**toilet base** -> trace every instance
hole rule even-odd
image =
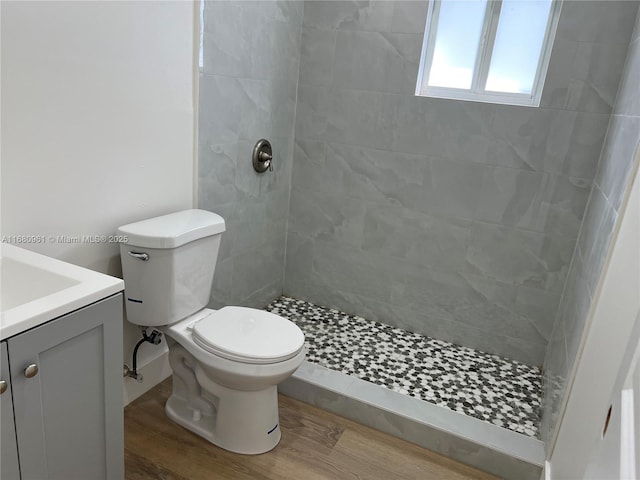
[[[200,367],[196,367],[196,376],[207,398],[212,397],[213,410],[195,408],[183,389],[183,382],[174,375],[174,389],[165,406],[166,415],[178,424],[199,435],[215,445],[232,452],[244,454],[259,454],[267,452],[276,447],[281,438],[276,385],[259,391],[243,391],[233,390],[215,383],[206,376]]]

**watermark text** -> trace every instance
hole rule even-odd
[[[127,243],[129,238],[125,235],[97,235],[83,234],[81,235],[2,235],[1,239],[2,243],[17,244],[15,245],[24,244],[94,244],[117,243]]]

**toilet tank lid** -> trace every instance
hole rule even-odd
[[[175,248],[190,242],[209,236],[219,234],[225,231],[225,221],[221,216],[205,210],[191,209],[157,217],[125,225],[118,228],[117,232],[122,238],[121,243],[134,246],[152,248]]]

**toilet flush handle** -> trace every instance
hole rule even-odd
[[[148,261],[150,257],[149,258],[149,254],[141,252],[139,252],[129,251],[128,254],[133,257],[143,261]]]

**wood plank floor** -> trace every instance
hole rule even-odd
[[[381,480],[400,479],[436,479],[440,480],[491,479],[495,477],[412,444],[285,396],[280,395],[280,424],[283,438],[275,449],[265,454],[253,456],[234,454],[219,448],[169,420],[164,414],[164,404],[170,393],[172,379],[168,379],[125,408],[125,467],[127,480],[156,479],[169,480],[228,479],[237,480],[272,479],[276,480],[353,479]]]

